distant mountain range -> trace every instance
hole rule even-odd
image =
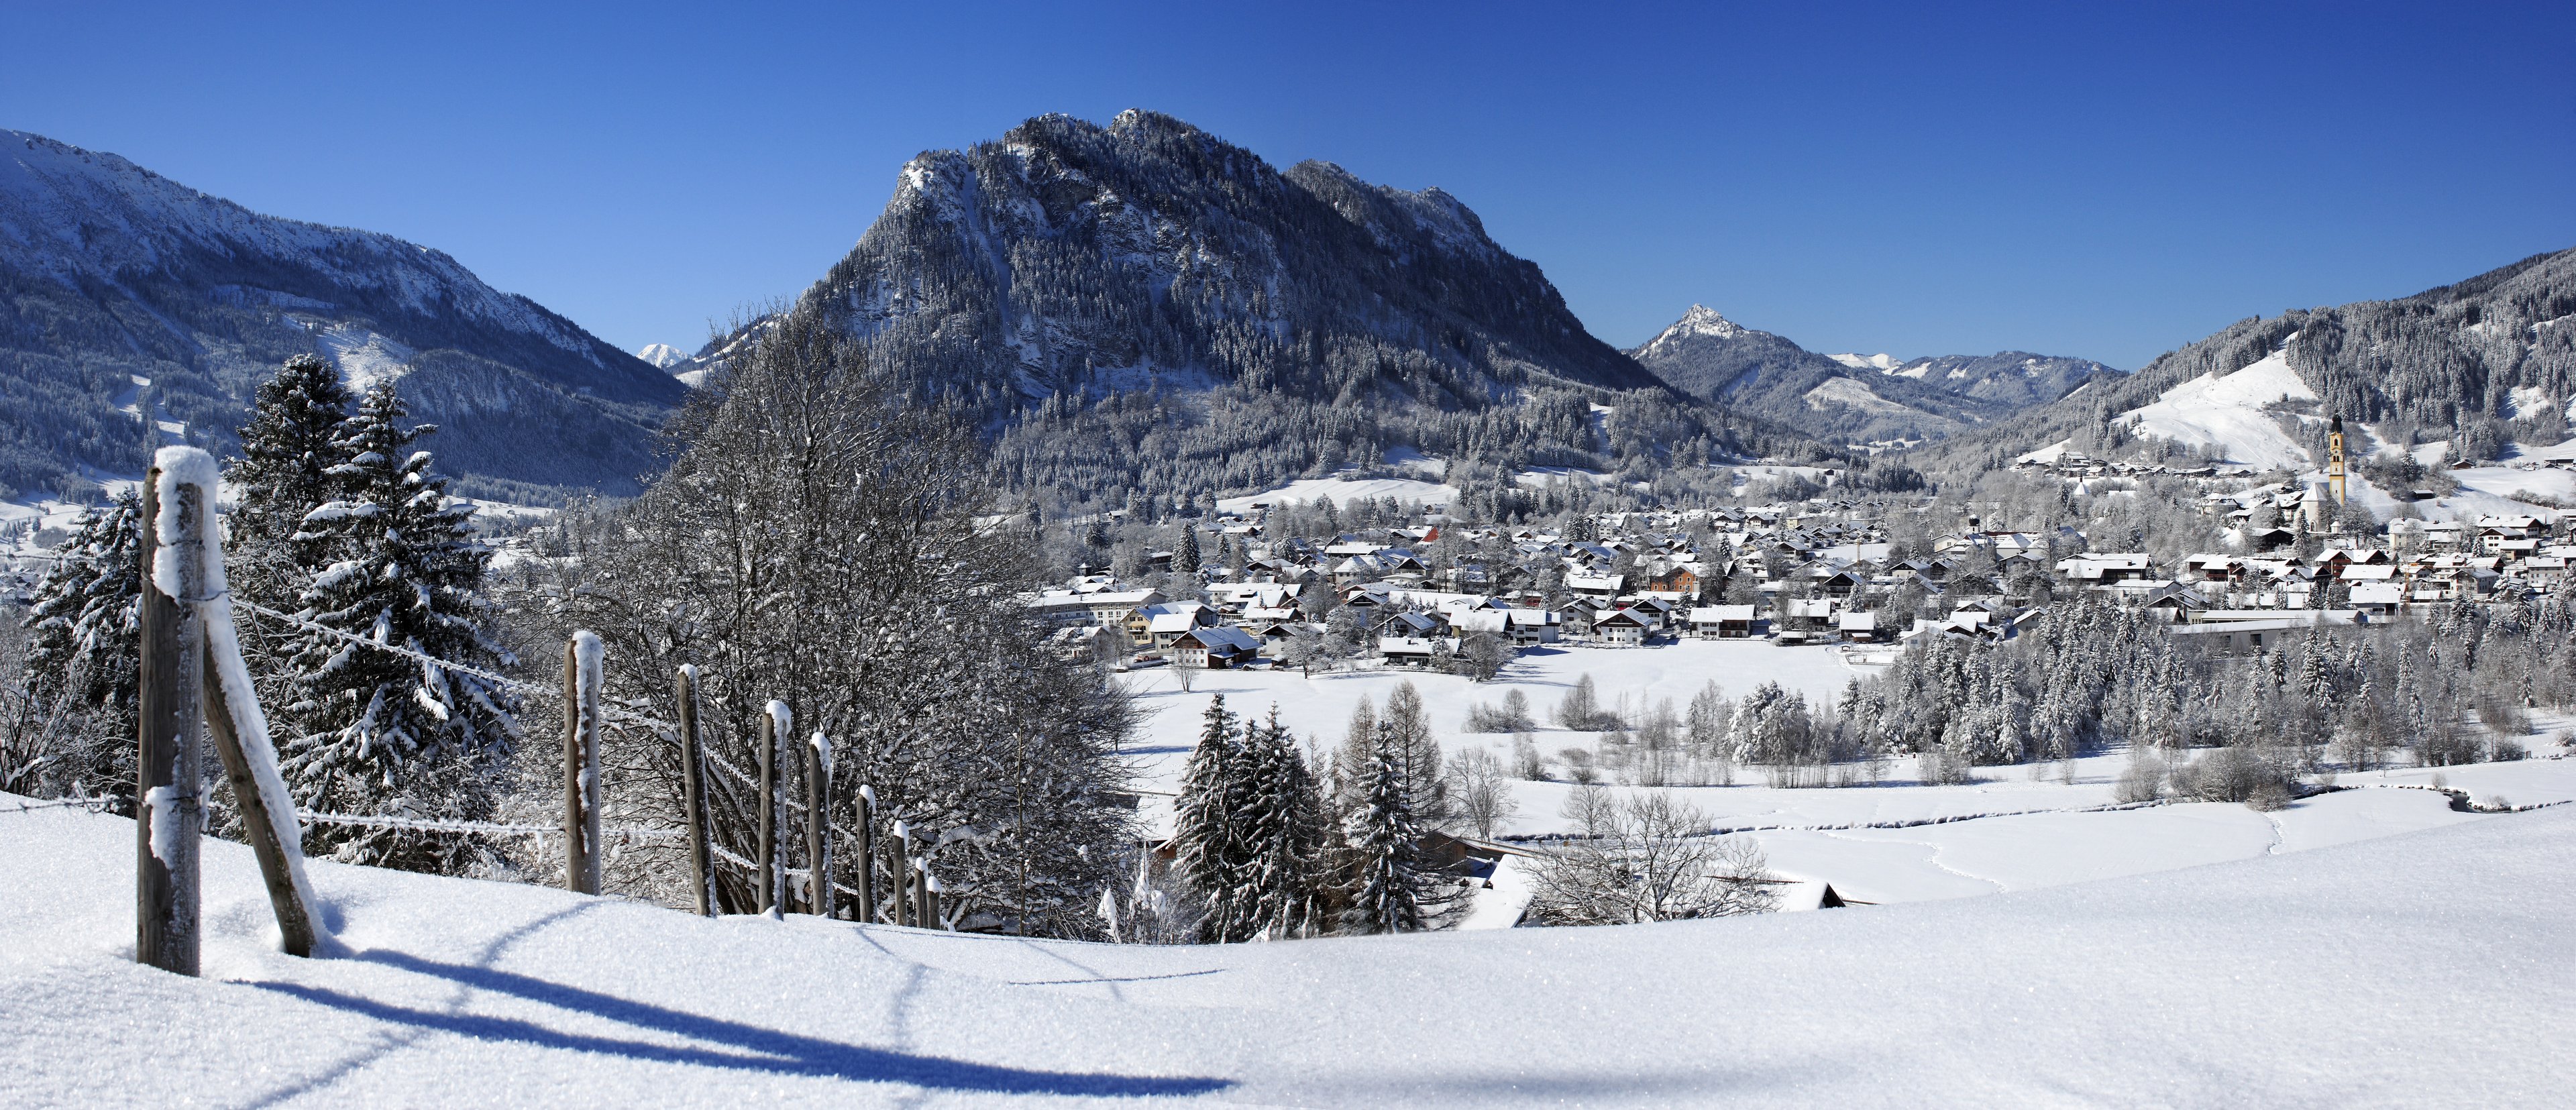
[[[654,467],[650,435],[687,387],[524,297],[495,291],[444,253],[384,235],[266,216],[178,184],[123,159],[17,131],[0,131],[0,396],[0,481],[20,492],[75,483],[87,475],[140,473],[152,448],[174,433],[148,427],[132,414],[155,412],[190,442],[229,451],[253,389],[291,355],[320,352],[356,386],[392,378],[419,418],[442,426],[427,443],[464,493],[534,497],[569,488],[631,494]]]
[[[1941,438],[2037,404],[2052,402],[2097,379],[2118,376],[2119,372],[2095,361],[2010,352],[1987,356],[1946,356],[1900,361],[1885,355],[1818,355],[1777,334],[1743,327],[1704,306],[1694,305],[1680,320],[1628,354],[1665,381],[1684,392],[1843,446],[1879,446]]]

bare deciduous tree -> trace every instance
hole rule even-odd
[[[1528,867],[1534,895],[1529,911],[1532,922],[1549,925],[1607,925],[1761,913],[1776,909],[1778,899],[1760,846],[1746,837],[1710,837],[1705,813],[1663,791],[1641,791],[1619,800],[1599,786],[1581,786],[1569,795],[1562,812],[1574,826],[1576,837],[1551,847]]]

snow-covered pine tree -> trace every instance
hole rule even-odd
[[[1244,917],[1243,844],[1238,824],[1248,788],[1249,763],[1234,716],[1225,709],[1223,695],[1214,695],[1203,715],[1203,730],[1185,768],[1176,803],[1174,870],[1204,901],[1205,911],[1198,932],[1201,943],[1222,943],[1243,938],[1231,935]]]
[[[313,574],[330,561],[324,535],[305,537],[304,518],[314,509],[341,496],[344,482],[331,469],[348,460],[338,447],[353,399],[334,368],[316,356],[300,355],[288,360],[275,377],[257,388],[251,421],[240,430],[243,454],[230,465],[225,476],[236,503],[226,521],[228,587],[245,599],[280,610],[294,611]]]
[[[1419,827],[1409,806],[1413,793],[1404,777],[1405,751],[1391,728],[1380,722],[1367,775],[1368,791],[1361,807],[1351,817],[1348,835],[1356,865],[1350,906],[1344,911],[1344,928],[1357,933],[1420,932],[1427,924],[1432,878],[1422,868],[1418,852]]]
[[[1180,536],[1170,563],[1171,571],[1180,574],[1194,574],[1201,568],[1201,554],[1196,527],[1185,521],[1179,527]]]
[[[25,623],[31,632],[20,698],[6,751],[14,754],[0,766],[0,790],[43,797],[66,793],[131,795],[137,730],[138,602],[142,585],[138,501],[129,494],[85,513],[75,534],[55,549],[56,561],[39,583]],[[119,801],[117,812],[131,814],[130,801]]]
[[[1244,760],[1251,791],[1240,832],[1245,848],[1243,881],[1248,892],[1246,922],[1253,937],[1275,939],[1313,934],[1317,928],[1319,871],[1326,838],[1321,790],[1286,728],[1279,721],[1275,702],[1266,720],[1246,728]]]
[[[284,771],[300,805],[319,810],[412,818],[488,820],[497,800],[499,764],[518,737],[513,694],[480,676],[307,630],[295,637]],[[490,554],[467,533],[468,509],[446,505],[445,482],[430,473],[431,453],[406,449],[434,426],[403,427],[406,410],[388,382],[369,391],[334,448],[343,460],[327,471],[340,485],[340,496],[312,510],[295,540],[315,545],[333,561],[314,576],[302,595],[302,616],[322,626],[449,663],[489,669],[509,661],[484,630],[483,580]],[[473,836],[324,825],[307,834],[307,848],[356,862],[443,873],[464,872],[487,853]]]

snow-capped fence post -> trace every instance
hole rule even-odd
[[[599,894],[601,888],[599,744],[602,644],[595,633],[579,630],[569,639],[566,650],[564,687],[566,795],[565,824],[567,888],[578,893]]]
[[[757,825],[757,864],[759,888],[755,911],[774,916],[782,914],[783,886],[777,851],[777,818],[780,807],[778,764],[779,749],[791,727],[789,708],[781,701],[771,700],[759,724],[759,811]]]
[[[920,927],[927,929],[941,929],[945,927],[939,905],[942,888],[935,875],[930,871],[927,859],[923,859],[918,866],[921,895],[920,905],[921,917]]]
[[[911,860],[911,834],[907,823],[898,819],[890,826],[893,840],[889,845],[889,873],[893,884],[891,924],[901,926],[913,923],[908,915],[913,902]]]
[[[313,956],[323,937],[302,863],[300,828],[240,648],[214,523],[218,470],[212,457],[197,447],[163,447],[147,477],[141,534],[154,582],[142,600],[144,713],[139,760],[148,797],[156,786],[164,798],[177,803],[181,781],[189,795],[201,795],[196,723],[201,720],[221,760],[279,924],[281,948],[291,956]],[[183,822],[176,807],[144,806],[146,857],[138,910],[154,900],[150,876],[178,854],[187,857],[184,911],[193,922],[196,912],[195,837],[202,833],[202,796],[193,798],[196,817]],[[177,970],[167,913],[182,908],[174,904],[138,916],[138,959]],[[191,824],[186,845],[166,841],[167,852],[151,845]],[[184,750],[153,755],[155,742],[185,744]],[[187,966],[196,965],[194,935],[185,940]],[[175,772],[170,782],[153,783],[154,768]],[[164,922],[157,944],[150,935],[155,921]],[[176,722],[188,726],[175,735],[167,730]],[[173,634],[182,650],[168,651]]]
[[[874,920],[877,912],[874,873],[877,860],[873,831],[875,798],[872,784],[859,787],[856,825],[859,895],[858,921],[866,922]]]
[[[193,601],[203,596],[202,538],[212,490],[202,486],[181,486],[166,523],[160,488],[162,469],[156,462],[144,482],[140,546],[150,560],[150,582],[139,603],[136,962],[194,977],[199,971],[199,843],[203,822],[201,755],[205,640],[202,615]],[[163,541],[186,550],[168,561],[158,558]]]
[[[808,882],[807,909],[811,914],[827,917],[832,915],[832,894],[830,882],[827,810],[832,759],[829,739],[822,733],[815,732],[806,753],[806,827]]]
[[[703,771],[696,686],[697,671],[693,664],[679,667],[674,681],[681,749],[683,797],[695,911],[701,916],[712,916],[717,902],[712,892],[703,791]]]

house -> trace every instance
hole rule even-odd
[[[1240,629],[1217,626],[1194,628],[1180,637],[1171,646],[1178,666],[1211,669],[1229,669],[1255,658],[1261,649],[1261,642]]]
[[[1756,606],[1745,604],[1695,607],[1689,611],[1688,622],[1693,635],[1705,639],[1742,639],[1752,637]]]
[[[1578,595],[1606,599],[1614,597],[1622,590],[1622,579],[1619,575],[1606,574],[1572,573],[1566,576],[1565,584],[1568,591]]]
[[[2124,581],[2146,579],[2151,573],[2150,557],[2144,552],[2082,554],[2061,560],[2055,566],[2055,572],[2081,585],[2109,585]]]
[[[1856,643],[1871,643],[1877,640],[1877,612],[1844,612],[1838,618],[1838,628],[1844,639]]]
[[[1620,610],[1595,620],[1592,630],[1596,641],[1614,646],[1643,646],[1656,627],[1650,617],[1632,608]]]
[[[1429,668],[1444,649],[1454,651],[1455,643],[1432,638],[1410,637],[1381,637],[1378,641],[1378,651],[1390,667]]]
[[[1157,591],[1149,589],[1128,591],[1100,591],[1044,594],[1030,604],[1037,615],[1060,624],[1087,622],[1107,627],[1127,627],[1137,610],[1163,603],[1166,598]]]
[[[2358,611],[2377,614],[2394,614],[2402,608],[2404,588],[2396,582],[2383,580],[2357,583],[2350,587],[2347,597],[2347,607]]]

